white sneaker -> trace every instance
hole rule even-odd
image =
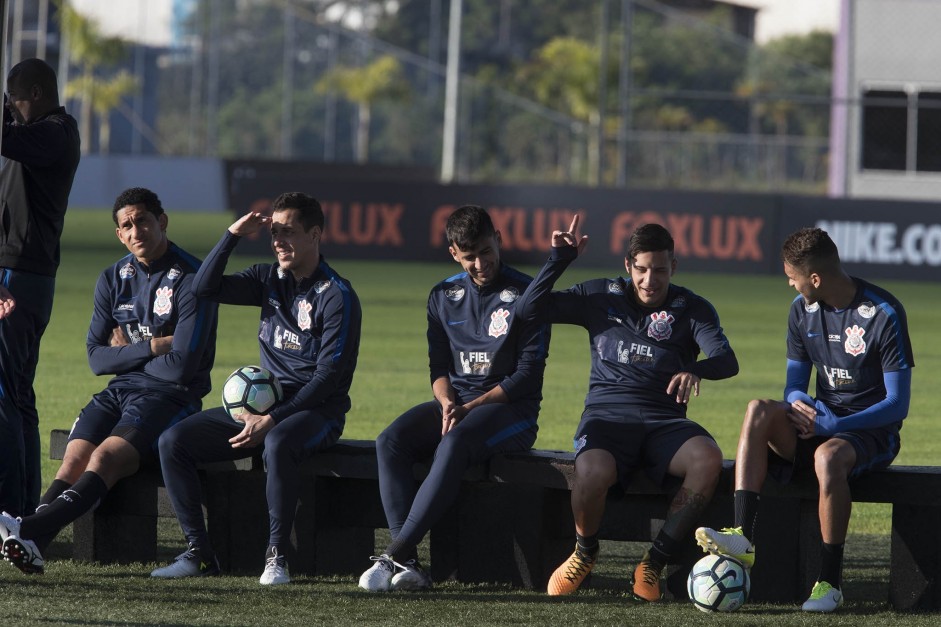
[[[431,578],[422,568],[417,559],[411,559],[401,566],[403,570],[395,574],[391,579],[391,590],[396,591],[402,590],[409,591],[429,590],[432,586],[432,582]]]
[[[826,613],[833,612],[843,604],[843,596],[840,589],[832,587],[829,583],[822,581],[815,582],[815,584],[808,600],[803,604],[801,610],[809,612],[817,612]]]
[[[386,592],[392,590],[392,581],[398,567],[404,569],[405,567],[393,561],[391,557],[385,554],[378,557],[374,556],[369,559],[375,562],[374,565],[364,572],[359,579],[359,587],[371,592]]]
[[[177,556],[171,564],[152,571],[150,576],[156,578],[176,578],[193,577],[214,576],[220,574],[220,567],[217,559],[214,555],[210,560],[204,561],[200,552],[194,545],[190,544],[188,550]]]
[[[3,558],[10,562],[25,574],[44,574],[44,561],[35,543],[31,540],[23,539],[19,538],[15,535],[11,535],[3,542],[2,549]]]
[[[0,516],[0,544],[6,541],[7,538],[11,536],[18,536],[19,532],[21,519],[15,517],[4,511]]]
[[[258,582],[262,585],[278,585],[290,583],[291,579],[289,574],[287,561],[285,556],[278,553],[277,547],[269,547],[266,556],[266,567]]]

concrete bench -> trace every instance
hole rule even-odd
[[[535,450],[493,457],[487,464],[468,469],[455,504],[430,532],[431,572],[434,581],[499,582],[543,590],[553,570],[569,555],[574,545],[574,524],[570,507],[570,492],[574,478],[574,453]],[[368,565],[365,558],[375,552],[375,530],[387,526],[379,495],[375,441],[342,440],[336,445],[301,465],[304,477],[292,541],[291,569],[294,573],[357,575]],[[941,468],[896,466],[866,476],[852,484],[853,501],[893,504],[889,602],[897,609],[941,609],[941,536]],[[752,573],[752,600],[789,603],[804,601],[818,573],[820,537],[817,509],[817,486],[812,477],[803,477],[785,487],[769,480],[762,491],[760,557]],[[172,514],[159,473],[151,467],[118,483],[98,509],[75,522],[74,558],[104,562],[154,561],[157,516]],[[264,495],[265,477],[259,458],[206,466],[202,471],[209,533],[224,570],[256,574],[267,538],[268,525]],[[649,542],[659,531],[678,482],[664,490],[652,484],[643,473],[636,473],[627,489],[611,489],[600,534],[606,540]],[[715,495],[702,524],[719,528],[731,524],[734,462],[726,460]],[[684,598],[686,575],[702,554],[691,536],[667,571],[667,587],[674,597]],[[67,431],[52,431],[51,457],[62,458]],[[416,480],[427,475],[427,464],[415,466]]]

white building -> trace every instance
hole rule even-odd
[[[831,137],[830,194],[836,196],[938,200],[941,196],[941,18],[941,0],[842,0],[841,22],[836,39]]]

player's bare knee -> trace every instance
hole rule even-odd
[[[818,447],[814,454],[814,468],[821,488],[838,483],[843,483],[847,481],[849,472],[844,453],[835,441],[831,440]]]
[[[779,403],[775,401],[764,399],[756,399],[749,402],[743,424],[743,432],[756,437],[766,437],[774,425],[776,420],[783,416],[779,408]]]

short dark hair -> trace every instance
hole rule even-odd
[[[468,250],[483,238],[493,236],[496,232],[489,214],[481,207],[477,205],[463,205],[453,212],[448,218],[446,225],[446,234],[449,244],[463,250]]]
[[[303,226],[305,231],[308,231],[315,226],[319,227],[323,231],[324,223],[324,215],[320,203],[314,198],[302,192],[287,192],[279,195],[272,204],[272,212],[283,211],[291,209],[297,210],[299,214],[299,220]]]
[[[43,92],[43,97],[46,101],[58,103],[58,90],[56,73],[50,65],[43,60],[36,58],[30,58],[17,63],[10,71],[7,77],[7,82],[21,89],[28,89],[38,84]]]
[[[661,225],[653,223],[648,223],[641,226],[634,230],[629,241],[628,254],[628,258],[632,264],[637,254],[648,252],[668,251],[672,258],[674,254],[674,241],[671,235],[667,229]]]
[[[124,190],[116,199],[113,206],[112,216],[115,223],[118,225],[117,212],[127,206],[138,205],[144,205],[146,209],[156,217],[165,214],[160,200],[154,192],[148,189],[140,187],[135,187]]]
[[[823,271],[830,272],[839,268],[841,263],[837,246],[825,231],[816,227],[805,227],[789,235],[783,243],[781,253],[783,262],[806,273]]]

